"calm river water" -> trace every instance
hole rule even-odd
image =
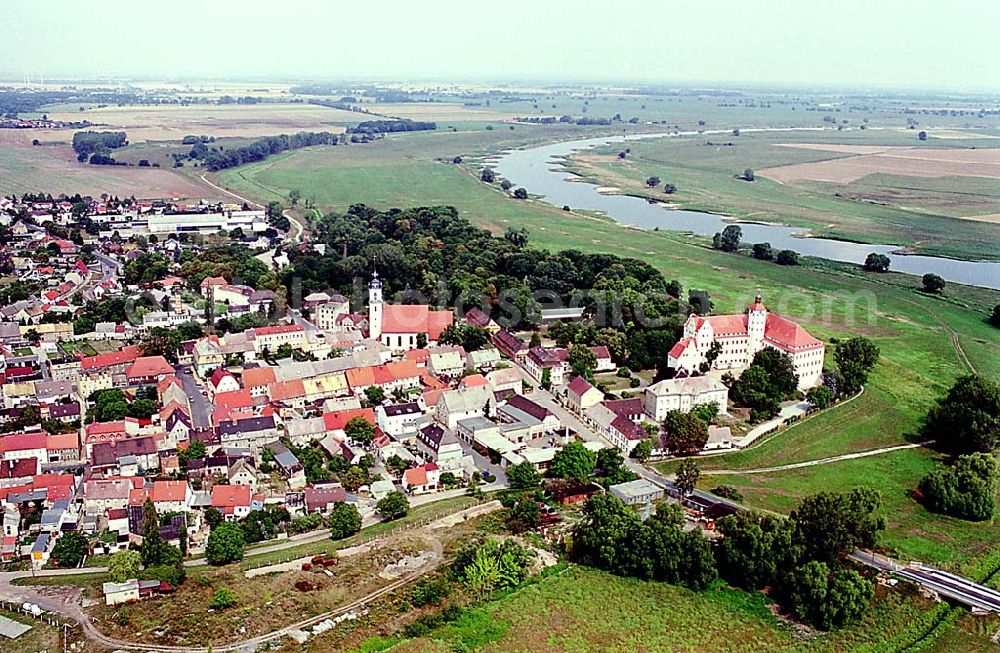
[[[508,152],[496,157],[491,165],[503,177],[537,195],[552,205],[601,211],[615,221],[647,229],[658,228],[708,235],[721,231],[729,222],[714,214],[683,210],[671,210],[637,197],[602,194],[594,184],[580,182],[575,175],[556,169],[558,164],[553,158],[621,140],[603,137],[564,142]],[[892,254],[899,246],[879,244],[861,244],[816,237],[803,237],[807,229],[800,228],[740,222],[743,243],[769,242],[774,249],[792,249],[803,255],[861,264],[870,252],[887,254],[891,260],[891,270],[918,275],[933,272],[952,282],[1000,289],[1000,262],[976,262],[929,256]],[[627,141],[664,135],[637,135],[628,137]]]

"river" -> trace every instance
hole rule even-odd
[[[492,159],[490,164],[498,174],[555,206],[567,205],[575,209],[600,211],[615,221],[645,229],[675,230],[708,236],[721,231],[730,222],[715,214],[668,208],[638,197],[600,193],[594,184],[582,181],[575,175],[559,168],[557,157],[615,142],[622,143],[621,139],[601,137],[563,142],[507,152]],[[900,246],[885,244],[862,244],[817,237],[806,237],[807,228],[754,223],[740,221],[743,243],[769,242],[774,249],[792,249],[803,255],[859,264],[872,252],[886,254],[891,260],[891,270],[918,275],[934,273],[951,282],[1000,289],[1000,262],[979,262],[920,255],[893,254]],[[643,134],[628,137],[626,141],[648,138],[670,137],[662,134]]]

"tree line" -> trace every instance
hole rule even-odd
[[[859,547],[874,547],[886,521],[879,514],[882,498],[872,489],[858,488],[846,493],[822,493],[805,498],[788,518],[748,511],[725,517],[716,524],[722,537],[714,550],[699,530],[685,531],[683,513],[677,504],[658,504],[655,514],[644,522],[637,513],[612,494],[593,496],[584,509],[585,519],[574,528],[571,554],[577,562],[619,575],[678,584],[697,591],[706,589],[721,578],[732,585],[751,591],[767,589],[770,596],[794,612],[802,620],[818,628],[829,629],[855,622],[862,616],[875,592],[873,583],[840,561]]]
[[[338,145],[340,135],[330,132],[299,132],[294,134],[284,134],[261,138],[245,146],[226,149],[208,149],[201,143],[192,148],[192,155],[197,153],[211,171],[215,171],[263,160],[269,156],[283,151],[318,145]],[[198,145],[203,145],[196,152]]]

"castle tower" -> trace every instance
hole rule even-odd
[[[378,341],[382,333],[383,303],[382,288],[382,284],[377,274],[377,271],[373,271],[372,279],[369,284],[369,298],[368,313],[369,337]]]
[[[753,304],[749,306],[747,310],[748,317],[747,321],[748,343],[748,363],[755,353],[762,348],[766,325],[767,309],[762,303],[760,294],[758,293]]]

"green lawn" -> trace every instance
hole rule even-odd
[[[666,584],[627,579],[574,566],[563,573],[550,576],[474,611],[459,621],[436,631],[432,636],[405,641],[387,649],[393,653],[419,653],[461,650],[489,652],[516,651],[520,653],[560,651],[564,653],[658,651],[677,651],[714,653],[764,651],[850,651],[901,650],[924,636],[928,628],[928,614],[935,615],[938,607],[929,611],[926,602],[894,593],[878,600],[863,622],[853,627],[830,633],[802,634],[776,618],[768,608],[762,595],[727,589],[712,589],[697,593]]]
[[[751,219],[807,226],[817,235],[854,241],[909,245],[921,253],[969,258],[1000,259],[1000,225],[956,218],[1000,212],[1000,180],[969,177],[929,178],[876,174],[845,184],[808,181],[781,183],[759,176],[753,184],[736,178],[746,167],[759,171],[767,167],[844,158],[849,154],[779,146],[788,143],[832,143],[840,145],[885,145],[914,146],[917,142],[912,130],[870,130],[845,132],[795,132],[745,133],[738,137],[706,135],[633,141],[627,160],[617,158],[618,148],[601,148],[572,155],[568,168],[602,185],[620,188],[624,192],[667,200],[685,208],[719,213]],[[920,148],[966,147],[997,148],[999,139],[954,139],[927,140]],[[676,185],[679,191],[669,196],[662,194],[662,186],[650,192],[644,181],[652,175]]]

